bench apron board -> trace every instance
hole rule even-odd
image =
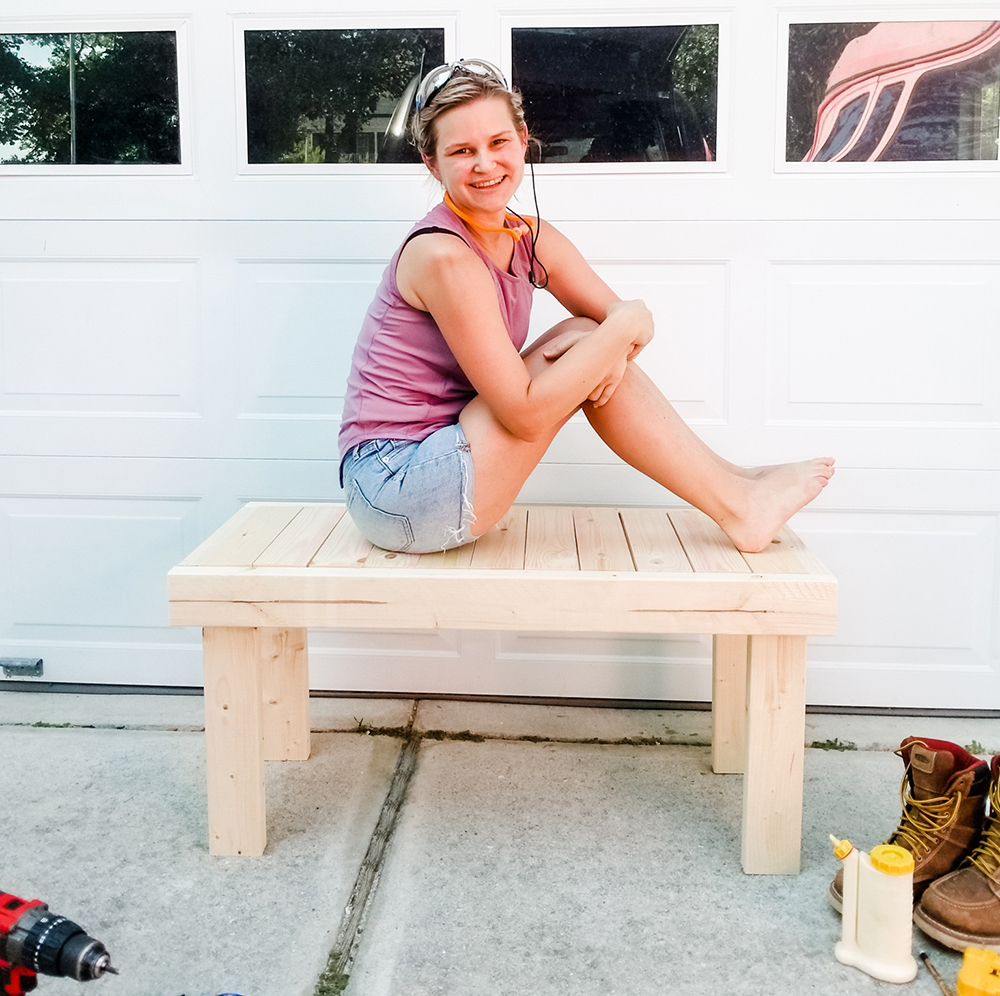
[[[475,542],[447,552],[413,555],[385,552],[364,539],[341,503],[248,503],[169,574],[170,623],[203,628],[210,852],[222,855],[258,855],[265,850],[264,760],[306,760],[310,752],[307,635],[308,627],[364,629],[468,629],[713,635],[713,769],[718,773],[743,773],[742,864],[747,873],[797,873],[800,856],[807,636],[835,633],[837,580],[787,526],[762,554],[740,554],[711,519],[694,509],[515,506],[499,524]]]

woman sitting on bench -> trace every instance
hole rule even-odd
[[[620,301],[566,237],[541,218],[521,217],[507,209],[522,180],[529,137],[519,97],[491,64],[472,59],[440,67],[426,75],[417,92],[412,134],[427,170],[445,187],[444,200],[416,224],[390,262],[363,325],[353,359],[340,435],[341,474],[352,519],[373,544],[399,552],[432,552],[470,542],[502,519],[560,428],[580,408],[605,443],[626,462],[710,516],[741,551],[760,552],[796,511],[816,497],[835,471],[830,458],[744,470],[724,460],[700,441],[634,360],[653,336],[652,317],[641,301]],[[524,350],[534,287],[546,288],[572,314]]]

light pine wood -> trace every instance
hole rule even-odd
[[[347,510],[342,506],[326,504],[304,505],[298,513],[254,562],[254,566],[279,566],[306,567]]]
[[[297,514],[302,506],[290,503],[261,504],[257,503],[246,507],[196,549],[191,555],[182,562],[186,566],[250,566]]]
[[[818,558],[789,527],[785,526],[765,550],[757,554],[745,553],[741,554],[754,573],[769,574],[823,574],[828,572]]]
[[[212,853],[259,853],[264,845],[263,759],[308,757],[308,680],[306,638],[307,627],[501,630],[634,633],[709,633],[713,635],[713,765],[716,771],[744,771],[743,861],[746,872],[794,872],[798,869],[801,816],[806,635],[836,632],[836,579],[787,527],[763,553],[741,555],[714,522],[695,510],[583,508],[546,506],[516,507],[481,538],[456,550],[421,555],[392,553],[372,547],[339,505],[257,503],[244,508],[169,576],[171,623],[205,627],[206,730],[209,747],[210,829]]]
[[[504,515],[498,524],[478,538],[475,544],[471,566],[479,569],[499,571],[524,569],[528,509],[522,506],[515,506]]]
[[[586,571],[634,572],[635,568],[619,515],[615,508],[573,508],[572,514],[578,550],[580,569]]]
[[[258,628],[257,633],[257,656],[260,663],[263,711],[264,760],[307,760],[311,749],[307,632],[304,628],[283,630]]]
[[[216,564],[216,551],[232,544],[232,538],[242,533],[246,523],[260,506],[260,503],[253,502],[245,504],[183,560],[180,564],[187,565]]]
[[[541,600],[528,606],[522,615],[517,604],[482,603],[479,609],[456,611],[454,606],[392,602],[372,593],[370,597],[354,597],[334,603],[281,604],[270,601],[236,604],[224,602],[174,602],[170,617],[172,625],[264,626],[278,628],[313,627],[360,629],[464,629],[477,630],[639,633],[652,634],[689,634],[713,630],[717,633],[742,633],[827,634],[833,629],[830,616],[789,612],[777,617],[771,612],[707,612],[694,609],[669,611],[661,607],[644,609],[622,606],[620,595],[613,611],[601,613],[602,625],[588,625],[587,606],[604,597],[606,589],[598,586],[583,586],[573,589],[584,602],[576,608],[564,603],[548,605],[545,601],[552,591],[532,584],[531,589]],[[475,586],[480,598],[501,597],[502,591],[490,586]],[[396,571],[418,585],[423,582],[419,572]],[[449,589],[437,587],[439,594]],[[461,588],[450,589],[466,594]],[[669,591],[660,589],[665,598]]]
[[[456,548],[420,555],[418,565],[422,568],[436,568],[447,569],[469,567],[471,565],[476,543],[472,542]]]
[[[744,769],[746,744],[746,681],[748,661],[748,637],[743,635],[717,634],[713,637],[712,748],[712,766],[715,773],[742,773]]]
[[[392,552],[373,546],[364,563],[365,567],[394,569],[395,570],[416,567],[420,561],[420,555]]]
[[[705,514],[695,509],[671,509],[668,514],[695,572],[710,572],[751,573],[751,569],[720,527]]]
[[[835,630],[835,582],[828,576],[818,579],[812,576],[697,575],[543,571],[426,570],[419,569],[367,568],[361,570],[311,569],[299,572],[271,569],[218,568],[209,573],[189,568],[175,568],[170,578],[172,624],[255,625],[276,627],[325,626],[357,628],[554,629],[581,632],[673,632],[826,634]]]
[[[360,567],[364,565],[374,545],[365,538],[349,516],[345,514],[338,522],[331,533],[317,552],[310,563],[310,567],[321,568],[325,567],[336,568]]]
[[[805,708],[806,637],[802,636],[781,636],[764,635],[749,637],[747,685],[747,734],[742,831],[742,862],[747,874],[797,874],[800,866]]]
[[[572,512],[571,508],[552,506],[533,506],[528,509],[525,570],[579,570],[579,565]]]
[[[209,628],[203,630],[208,799],[209,849],[212,855],[261,855],[266,844],[261,681],[255,629],[249,628]]]
[[[637,572],[693,573],[693,569],[685,553],[682,545],[664,509],[639,508],[635,509],[622,509],[620,515]]]

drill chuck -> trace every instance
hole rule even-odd
[[[96,980],[107,973],[118,974],[110,965],[110,956],[103,944],[87,934],[81,926],[65,917],[51,913],[47,905],[39,901],[27,902],[0,891],[0,980],[5,971],[12,980],[10,986],[17,986],[15,975],[23,989],[0,987],[0,992],[28,992],[35,980],[28,977],[38,974],[71,978],[80,981]]]

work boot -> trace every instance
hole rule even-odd
[[[978,845],[959,869],[933,882],[925,892],[914,913],[914,921],[924,932],[946,946],[959,950],[974,947],[1000,952],[1000,755],[995,755],[991,764],[992,783],[990,790],[991,814]]]
[[[906,765],[900,789],[903,810],[898,827],[885,843],[899,845],[912,853],[914,860],[914,901],[918,901],[930,883],[952,871],[970,854],[978,841],[984,823],[986,798],[989,788],[989,769],[985,761],[979,760],[954,743],[908,736],[896,752]],[[842,911],[843,871],[841,867],[829,888],[829,901],[838,911]]]

